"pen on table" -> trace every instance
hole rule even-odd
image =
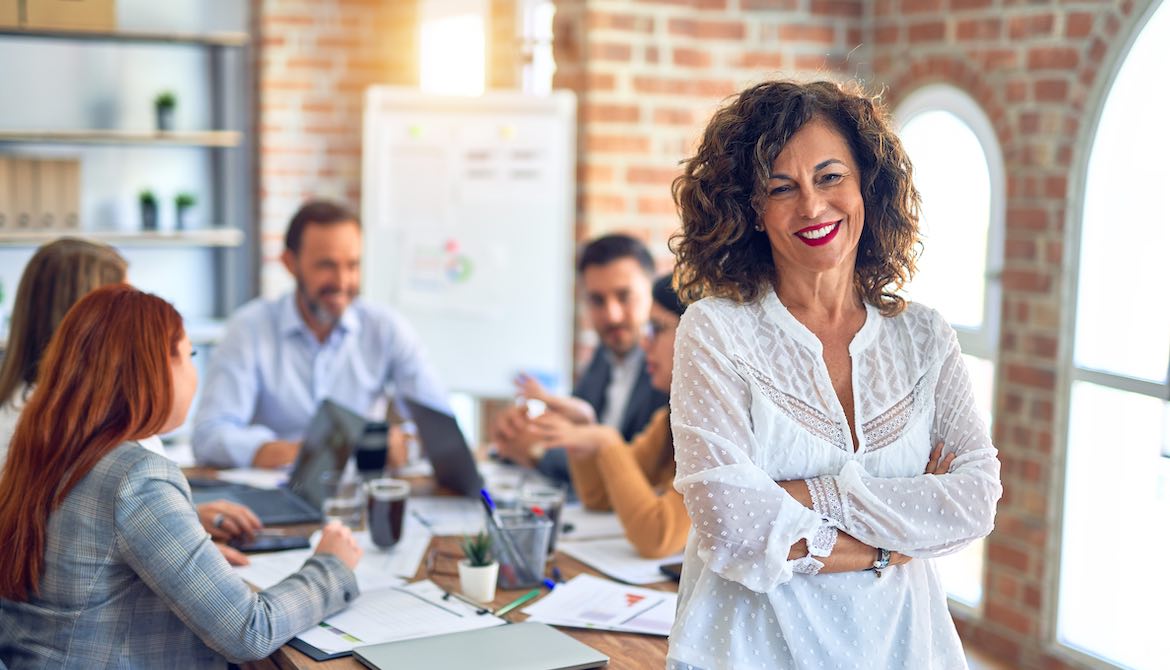
[[[554,565],[551,570],[552,576],[553,581],[558,584],[565,583],[561,572],[558,567]]]
[[[506,614],[514,609],[540,595],[541,590],[539,587],[533,589],[498,609],[493,614],[499,616]]]
[[[453,597],[475,608],[477,614],[489,613],[491,610],[482,604],[463,595],[452,591],[445,591],[443,598]]]
[[[412,511],[411,514],[412,516],[428,529],[433,531],[433,524],[428,520],[416,511]]]

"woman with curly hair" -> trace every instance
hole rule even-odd
[[[885,114],[869,96],[829,82],[776,81],[749,87],[716,112],[673,189],[683,228],[672,241],[679,294],[690,304],[677,331],[671,409],[677,464],[676,487],[682,494],[692,520],[669,655],[671,668],[963,668],[966,662],[932,558],[953,552],[990,532],[1001,489],[996,451],[978,414],[954,332],[938,313],[896,294],[913,275],[918,237],[919,196],[912,183],[912,168]]]

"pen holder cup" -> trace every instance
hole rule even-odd
[[[498,581],[499,588],[507,590],[538,586],[542,583],[544,567],[548,556],[548,548],[553,525],[548,518],[535,516],[522,510],[501,510],[497,511],[500,519],[500,529],[493,524],[488,524],[489,533],[492,537],[493,553],[500,565]]]

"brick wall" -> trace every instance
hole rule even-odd
[[[578,153],[578,239],[584,239],[613,231],[631,232],[648,243],[665,270],[673,263],[665,242],[678,226],[670,191],[670,182],[679,172],[679,161],[691,153],[704,124],[722,99],[749,84],[779,75],[848,74],[864,66],[853,51],[862,41],[863,2],[856,0],[560,0],[554,24],[554,50],[558,69],[553,86],[575,90],[579,101]]]
[[[292,280],[278,261],[288,220],[303,200],[313,196],[334,198],[356,207],[360,204],[360,180],[363,91],[373,83],[415,85],[418,77],[415,8],[412,3],[344,0],[260,0],[257,15],[260,47],[258,67],[258,125],[261,250],[261,291],[267,295],[279,294],[291,286]]]
[[[288,219],[304,199],[314,196],[338,199],[356,208],[360,206],[363,91],[374,83],[413,86],[418,84],[418,6],[411,0],[258,0],[256,12],[260,46],[257,66],[260,230],[261,234],[260,284],[263,295],[276,295],[291,287],[292,281],[278,260]],[[519,69],[514,5],[508,0],[487,0],[492,14],[489,24],[489,87],[516,87]]]
[[[963,635],[1009,661],[1013,668],[1079,668],[1089,666],[1056,654],[1047,644],[1055,601],[1055,581],[1064,421],[1059,364],[1067,312],[1062,297],[1067,279],[1064,268],[1076,260],[1065,256],[1068,224],[1079,195],[1069,187],[1080,182],[1089,147],[1083,140],[1099,109],[1111,69],[1148,0],[1095,0],[1039,3],[1017,0],[875,0],[867,17],[867,43],[872,44],[873,80],[889,86],[887,96],[892,106],[920,85],[942,81],[963,89],[982,105],[997,132],[1005,158],[1007,194],[1003,311],[997,382],[995,441],[1000,450],[1005,492],[988,546],[983,616],[960,622]]]

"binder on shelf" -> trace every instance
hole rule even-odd
[[[12,218],[10,222],[10,229],[19,230],[29,230],[32,226],[36,201],[36,166],[35,161],[22,158],[10,159],[11,183],[11,202]]]
[[[0,231],[5,231],[15,229],[15,224],[13,220],[14,212],[12,209],[11,180],[10,164],[13,160],[0,154]],[[0,0],[1,3],[5,0]]]
[[[111,30],[116,27],[116,15],[115,0],[24,0],[24,18],[23,27],[33,29],[47,28],[52,29],[59,28],[77,30],[102,31]]]
[[[10,28],[19,27],[20,23],[20,4],[21,0],[0,0],[0,28]]]
[[[78,220],[77,209],[79,197],[77,190],[79,186],[79,161],[75,159],[42,159],[38,161],[37,186],[36,228],[51,231],[64,231],[76,229]]]

